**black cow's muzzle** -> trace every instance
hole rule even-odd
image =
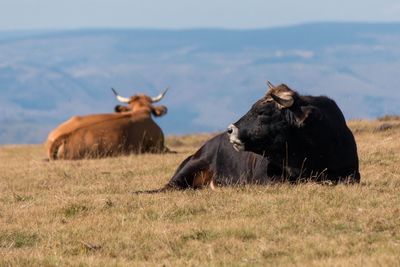
[[[238,134],[239,130],[235,125],[231,124],[228,127],[227,131],[229,138],[230,143],[234,146],[232,147],[237,151],[243,151],[245,147],[243,142],[239,139],[239,135]]]

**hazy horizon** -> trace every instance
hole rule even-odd
[[[380,1],[368,0],[355,0],[351,1],[341,0],[330,2],[315,0],[305,0],[301,1],[283,0],[276,2],[272,2],[260,0],[251,0],[244,2],[234,2],[227,0],[214,1],[210,0],[178,0],[145,2],[137,0],[116,0],[111,2],[104,0],[87,0],[83,1],[71,0],[67,2],[50,0],[39,0],[35,1],[23,0],[2,0],[0,4],[0,31],[33,30],[103,29],[130,28],[139,29],[187,29],[210,28],[233,29],[260,29],[276,27],[283,27],[309,23],[332,22],[360,22],[364,23],[399,22],[400,4],[397,0],[384,0]]]
[[[182,28],[162,28],[130,27],[97,27],[69,28],[39,29],[8,29],[4,30],[0,29],[0,33],[7,33],[18,32],[22,33],[39,32],[50,32],[54,33],[58,32],[79,31],[123,31],[127,30],[140,31],[197,31],[208,30],[235,31],[239,32],[244,31],[250,31],[265,30],[298,27],[312,25],[336,24],[339,25],[349,24],[354,25],[393,25],[400,24],[400,20],[398,21],[383,22],[379,21],[359,21],[355,22],[349,21],[322,21],[306,22],[283,25],[276,26],[247,28],[235,28],[213,27],[204,27]]]

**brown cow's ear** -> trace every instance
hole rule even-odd
[[[118,112],[117,113],[130,111],[130,108],[126,107],[127,106],[118,105],[116,106],[115,106],[114,110],[116,111],[114,112]]]
[[[165,106],[159,106],[155,107],[153,106],[152,112],[154,116],[162,116],[166,114],[167,112],[167,107]]]

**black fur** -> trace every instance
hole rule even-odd
[[[309,179],[318,181],[327,180],[335,183],[344,181],[355,182],[360,182],[359,166],[356,143],[353,134],[347,126],[345,119],[341,111],[334,101],[327,97],[300,96],[293,90],[295,102],[292,107],[280,109],[274,101],[268,102],[261,100],[254,104],[250,111],[234,124],[239,130],[239,139],[244,143],[246,151],[252,151],[268,158],[269,164],[281,169],[281,173],[286,176],[289,180],[294,181],[301,179]]]
[[[210,171],[213,173],[214,181],[217,185],[239,185],[249,183],[266,183],[269,181],[268,176],[268,161],[266,158],[251,152],[239,152],[235,151],[230,143],[226,132],[220,134],[208,141],[194,154],[185,159],[180,165],[166,187],[169,188],[179,188],[177,189],[193,188],[193,180],[196,175],[203,171]]]
[[[360,177],[357,150],[354,136],[346,124],[343,114],[335,102],[327,97],[300,96],[292,90],[294,102],[290,108],[279,107],[275,101],[268,101],[264,98],[257,101],[247,113],[234,124],[239,130],[239,138],[244,144],[245,151],[236,151],[230,143],[227,132],[218,135],[207,142],[194,154],[185,159],[180,165],[167,185],[160,190],[140,191],[147,193],[165,192],[170,189],[180,189],[195,188],[193,179],[200,173],[204,171],[211,171],[214,180],[217,185],[239,185],[249,183],[266,184],[278,181],[298,182],[311,180],[316,181],[329,181],[333,183],[344,182],[360,182]],[[291,90],[285,85],[281,85],[286,89]]]

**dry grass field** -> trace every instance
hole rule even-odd
[[[343,185],[333,186],[314,184],[234,187],[165,193],[150,195],[131,195],[134,190],[158,188],[167,182],[180,162],[199,147],[211,135],[168,137],[168,146],[180,153],[163,155],[136,155],[96,160],[44,162],[44,149],[38,145],[9,145],[0,147],[0,266],[188,266],[396,266],[400,265],[400,120],[390,117],[380,121],[353,121],[349,123],[357,139],[361,167],[362,183],[358,185]]]

